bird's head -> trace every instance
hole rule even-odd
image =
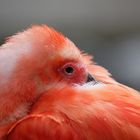
[[[91,81],[95,82],[94,78],[90,75],[87,66],[84,62],[84,60],[82,54],[76,46],[67,38],[53,29],[45,25],[41,26],[34,26],[31,28],[8,39],[7,43],[3,45],[2,51],[3,50],[5,49],[5,55],[7,55],[7,57],[6,61],[8,61],[9,65],[7,64],[6,68],[8,72],[5,76],[10,79],[10,83],[15,84],[15,83],[19,85],[21,84],[28,85],[31,87],[35,84],[37,85],[39,89],[42,89],[42,87],[48,88],[53,86],[54,85],[63,83],[72,85],[77,84],[81,85],[87,82]],[[9,54],[6,54],[6,50],[7,52]],[[2,72],[5,73],[7,72]]]

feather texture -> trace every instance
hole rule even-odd
[[[48,91],[48,93],[44,93],[40,99],[36,103],[33,107],[30,115],[24,118],[18,122],[13,126],[9,132],[8,140],[13,140],[17,139],[24,140],[38,140],[36,139],[45,140],[78,140],[139,140],[140,138],[140,94],[131,92],[131,90],[127,90],[121,86],[109,84],[107,85],[101,84],[96,87],[92,86],[89,88],[84,88],[80,87],[76,88],[72,88],[66,87],[62,88],[58,88]]]

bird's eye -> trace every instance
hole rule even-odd
[[[70,75],[71,74],[74,72],[74,68],[71,66],[69,66],[64,69],[65,73]]]
[[[75,63],[70,63],[72,62],[68,63],[67,63],[60,67],[60,69],[58,69],[61,73],[62,74],[64,75],[62,76],[68,76],[69,78],[75,75],[77,71],[78,68],[77,67]]]

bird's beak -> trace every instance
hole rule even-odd
[[[96,83],[97,82],[93,77],[92,75],[88,73],[87,78],[87,79],[86,83],[91,82],[95,82]]]

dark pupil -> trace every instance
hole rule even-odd
[[[66,70],[65,71],[70,74],[74,72],[72,71],[74,71],[72,67],[68,67],[64,69]]]

